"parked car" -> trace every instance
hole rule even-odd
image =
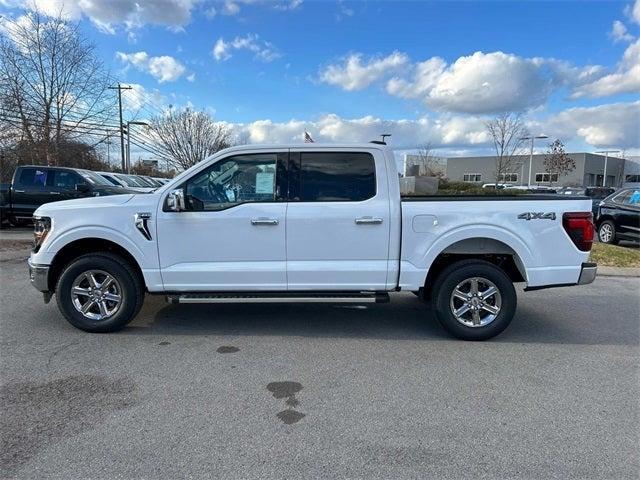
[[[595,220],[598,214],[598,210],[601,200],[602,200],[616,191],[611,187],[597,187],[575,188],[571,188],[567,187],[560,190],[558,194],[564,195],[581,196],[585,196],[591,198],[592,202],[592,212]]]
[[[141,181],[137,176],[128,174],[115,173],[110,174],[125,184],[128,188],[133,189],[139,192],[147,193],[152,191],[157,187],[151,187],[144,182]]]
[[[599,204],[599,209],[597,217],[597,224],[598,238],[602,243],[616,244],[621,240],[640,241],[640,189],[629,188],[619,190],[606,198]]]
[[[36,212],[35,245],[28,264],[32,283],[48,301],[54,292],[61,312],[75,327],[92,332],[109,332],[123,327],[138,314],[146,293],[166,296],[171,303],[292,302],[370,303],[388,301],[391,293],[410,290],[431,301],[435,316],[448,331],[459,338],[478,340],[495,336],[507,327],[515,314],[517,298],[514,283],[525,283],[525,290],[590,283],[595,279],[596,264],[587,262],[594,235],[590,200],[582,198],[561,198],[556,195],[479,195],[470,199],[458,196],[417,196],[401,198],[394,152],[381,144],[332,145],[306,144],[285,147],[247,145],[226,149],[201,162],[148,195],[126,195],[44,205]]]
[[[528,194],[555,194],[557,191],[553,188],[545,186],[532,185],[528,186],[524,185],[507,185],[504,189],[511,190],[518,190]]]
[[[117,173],[111,172],[96,172],[103,177],[112,184],[116,186],[128,189],[134,191],[142,193],[146,193],[150,191],[148,187],[144,187],[132,186],[137,184],[133,181],[128,183],[121,177]]]
[[[41,166],[19,166],[15,170],[11,184],[2,185],[0,209],[3,218],[8,220],[15,225],[23,225],[29,223],[35,210],[40,206],[47,203],[71,199],[128,193],[132,193],[132,190],[115,187],[102,177],[93,171],[63,167]]]

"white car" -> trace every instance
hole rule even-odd
[[[594,280],[597,265],[587,262],[594,235],[590,199],[565,198],[554,195],[430,196],[401,198],[394,154],[386,145],[372,144],[341,145],[241,146],[223,150],[186,171],[152,193],[143,195],[118,195],[44,204],[35,212],[35,247],[29,259],[31,283],[49,299],[55,293],[60,310],[75,327],[92,332],[115,331],[130,322],[141,309],[145,294],[164,295],[174,303],[285,302],[385,302],[395,292],[410,291],[430,300],[436,317],[449,332],[462,339],[487,339],[507,328],[517,310],[514,283],[523,283],[527,290],[589,283]]]

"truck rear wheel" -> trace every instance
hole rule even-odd
[[[58,280],[56,288],[56,298],[60,310],[70,323],[81,330],[98,333],[103,333],[117,331],[129,323],[138,314],[144,299],[144,289],[139,277],[125,259],[110,253],[91,253],[78,258],[67,265]]]
[[[444,328],[455,337],[466,340],[483,340],[491,338],[502,332],[511,322],[516,311],[517,296],[512,282],[503,270],[488,262],[480,260],[463,260],[449,265],[436,279],[432,292],[432,303],[435,315]]]

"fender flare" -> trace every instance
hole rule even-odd
[[[112,228],[96,225],[91,225],[74,228],[66,231],[61,234],[56,236],[52,243],[47,246],[46,251],[55,255],[72,242],[79,240],[84,240],[93,238],[112,242],[128,251],[137,263],[140,269],[149,262],[145,262],[145,256],[141,249],[132,241],[127,237],[118,231]]]
[[[506,245],[514,251],[516,255],[516,263],[520,263],[524,269],[523,273],[527,281],[527,268],[535,264],[534,255],[526,243],[517,235],[503,228],[486,224],[476,224],[472,226],[460,226],[440,236],[426,251],[421,260],[421,267],[425,269],[425,279],[427,274],[436,258],[448,248],[459,241],[471,239],[489,239],[498,241]]]

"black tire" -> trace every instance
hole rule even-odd
[[[448,332],[459,339],[468,340],[484,340],[494,337],[506,329],[513,319],[516,310],[517,300],[516,292],[512,282],[503,270],[488,262],[480,260],[463,260],[451,264],[440,273],[434,283],[432,290],[432,308],[437,319]],[[452,295],[457,286],[463,282],[476,277],[491,281],[497,289],[501,298],[501,306],[495,318],[485,325],[469,326],[456,319],[451,307]],[[487,311],[481,310],[479,315],[489,315]],[[496,302],[497,298],[493,297],[486,300]]]
[[[56,290],[56,299],[60,310],[69,322],[75,327],[88,332],[97,333],[113,332],[121,329],[134,319],[140,310],[144,300],[144,287],[138,274],[125,259],[116,254],[106,253],[91,253],[79,257],[67,265],[57,281]],[[93,320],[86,317],[74,306],[71,294],[71,289],[74,281],[85,271],[96,270],[105,272],[112,276],[117,282],[121,291],[121,304],[114,314],[103,320]]]
[[[598,239],[601,243],[612,244],[614,245],[618,243],[617,233],[615,225],[611,220],[605,220],[599,224],[598,229]],[[611,230],[606,235],[604,230],[608,228]]]

